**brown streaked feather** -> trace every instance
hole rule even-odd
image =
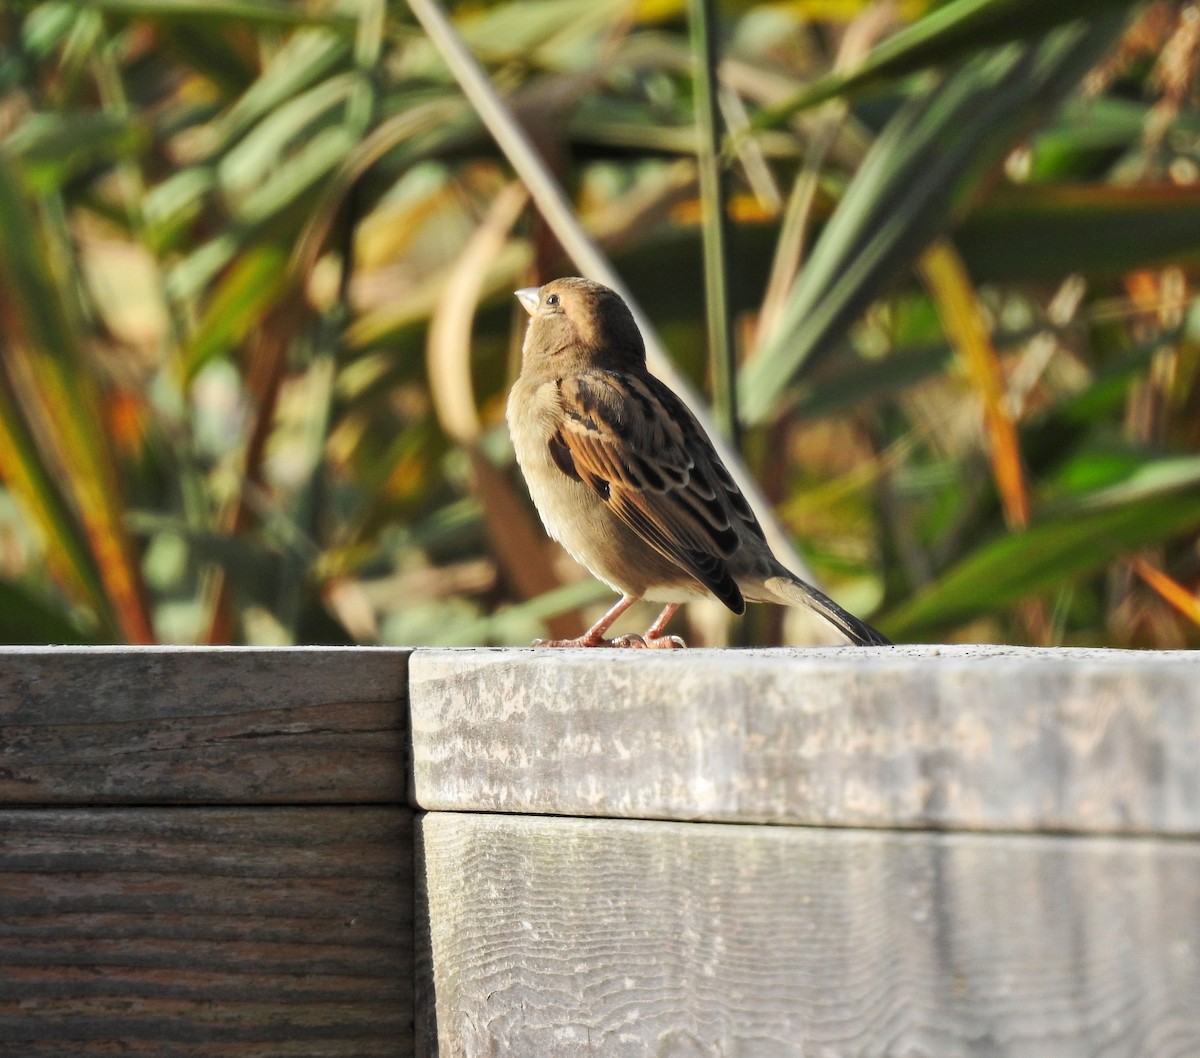
[[[736,520],[761,535],[761,530],[732,481],[720,469],[715,452],[682,403],[652,376],[593,370],[562,379],[556,386],[564,424],[549,440],[553,461],[564,473],[582,480],[607,502],[609,509],[651,547],[689,573],[738,614],[744,611],[743,599],[727,563],[740,546]]]
[[[555,464],[563,473],[577,481],[582,480],[575,466],[570,450],[563,439],[560,433],[554,433],[548,443],[551,456]]]

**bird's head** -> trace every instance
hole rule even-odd
[[[584,278],[572,277],[555,280],[544,285],[516,291],[516,296],[531,317],[523,348],[525,371],[543,369],[556,372],[592,367],[611,370],[644,369],[645,353],[643,340],[630,311],[619,295],[608,287]]]

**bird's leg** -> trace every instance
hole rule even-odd
[[[664,634],[666,626],[683,604],[673,603],[667,605],[647,631],[643,637],[646,647],[664,649],[680,649],[686,647],[686,643],[680,637]]]
[[[558,640],[535,640],[533,646],[538,647],[608,647],[617,646],[626,647],[645,646],[641,636],[626,636],[612,641],[605,639],[604,635],[612,624],[637,600],[637,596],[624,595],[589,629],[582,635],[574,639]]]

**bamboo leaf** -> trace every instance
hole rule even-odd
[[[1194,185],[1107,186],[1088,183],[1063,186],[1019,186],[1000,189],[973,211],[953,237],[969,271],[981,282],[1057,279],[1074,272],[1097,278],[1114,278],[1134,268],[1178,264],[1193,267],[1200,265],[1200,190]]]
[[[353,38],[349,35],[334,34],[321,30],[304,30],[293,34],[273,56],[271,61],[258,78],[214,124],[214,138],[225,147],[230,146],[255,125],[292,99],[316,85],[338,71],[348,69],[352,58]]]
[[[1200,625],[1200,598],[1146,560],[1139,556],[1132,560],[1133,570],[1167,602],[1195,624]]]
[[[947,335],[959,353],[967,374],[982,404],[984,425],[994,477],[1010,527],[1023,528],[1029,524],[1029,498],[1014,421],[1010,413],[1002,370],[986,324],[983,320],[975,290],[961,261],[948,242],[939,239],[921,257],[919,268],[932,294]]]
[[[352,34],[355,25],[353,14],[332,8],[311,11],[309,5],[290,3],[283,0],[91,0],[92,7],[112,13],[153,20],[216,22],[222,24],[239,23],[255,26],[319,26]]]
[[[69,596],[89,606],[97,616],[101,625],[111,631],[115,625],[97,566],[68,500],[59,486],[57,475],[42,457],[26,420],[19,410],[21,405],[4,370],[0,370],[0,476],[42,534],[46,550],[46,560],[56,581]],[[9,319],[11,312],[0,287],[0,319]],[[12,351],[4,349],[6,361]]]
[[[240,257],[218,284],[184,356],[185,381],[189,381],[215,356],[233,349],[258,325],[269,308],[276,303],[289,287],[288,254],[283,248],[269,245],[257,245]]]
[[[330,113],[343,105],[359,83],[357,75],[346,73],[330,77],[278,104],[225,154],[217,169],[223,192],[234,199],[245,199],[267,183],[282,179],[281,170],[296,164],[290,158],[286,167],[280,166],[293,142],[303,151],[305,142],[323,130],[319,125]]]
[[[0,266],[11,287],[9,302],[25,338],[25,362],[45,417],[45,435],[52,437],[67,477],[67,485],[120,635],[131,643],[152,642],[153,634],[132,546],[123,524],[117,473],[102,418],[101,399],[89,365],[80,361],[82,344],[70,312],[63,302],[57,279],[39,251],[44,238],[13,161],[6,149],[0,148],[0,241],[8,250]]]
[[[1116,37],[1123,20],[1111,17],[1060,29],[1035,46],[1007,46],[981,56],[905,106],[883,131],[845,192],[795,285],[777,326],[743,372],[740,388],[746,420],[753,423],[767,418],[782,393],[807,362],[830,350],[891,277],[942,231],[991,166],[1032,119],[1061,98]]]
[[[903,28],[873,49],[858,67],[846,73],[834,73],[821,78],[784,103],[761,112],[754,124],[761,128],[775,126],[800,111],[838,96],[850,94],[930,67],[946,64],[973,52],[1018,40],[1027,40],[1077,19],[1101,17],[1111,10],[1127,11],[1136,5],[1127,0],[1057,0],[1052,4],[1042,0],[951,0],[932,9],[929,14]]]
[[[7,644],[43,645],[47,644],[64,645],[88,644],[95,641],[82,633],[78,627],[35,593],[27,591],[16,585],[0,580],[0,642]]]
[[[718,103],[717,71],[719,62],[716,34],[716,14],[713,0],[689,0],[689,19],[693,51],[694,88],[696,113],[697,156],[702,220],[706,325],[715,417],[729,443],[737,448],[740,428],[737,406],[735,337],[733,330],[730,257],[730,223],[727,210],[728,179],[719,159],[724,126]]]
[[[132,155],[144,144],[147,138],[143,129],[120,116],[98,111],[76,112],[33,113],[6,137],[5,147],[21,158],[26,182],[32,187],[39,189],[61,185],[99,162]]]
[[[988,543],[969,554],[917,596],[881,617],[877,623],[887,634],[899,640],[927,636],[1014,603],[1035,594],[1060,588],[1103,568],[1112,559],[1165,540],[1200,525],[1200,491],[1195,486],[1199,479],[1194,468],[1188,486],[1138,501],[1112,504],[1101,493],[1086,499],[1068,513]]]

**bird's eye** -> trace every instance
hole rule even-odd
[[[546,302],[547,306],[555,306],[559,305],[560,299],[557,294],[552,294],[547,297]]]

